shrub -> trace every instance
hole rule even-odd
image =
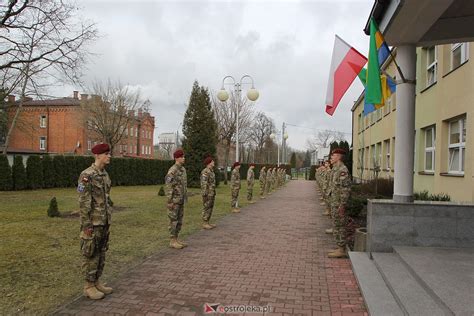
[[[414,200],[427,201],[451,201],[451,199],[449,195],[445,193],[434,194],[430,194],[427,190],[425,190],[421,192],[415,192],[414,195]]]
[[[165,187],[161,186],[158,193],[159,196],[165,196],[165,193],[164,188]]]
[[[364,207],[364,205],[367,205],[367,198],[357,197],[352,197],[348,200],[345,211],[347,215],[351,217],[359,217]]]
[[[0,191],[4,191],[11,190],[13,186],[12,173],[7,157],[4,155],[0,155]]]
[[[50,202],[49,207],[47,211],[48,218],[49,217],[60,217],[61,215],[58,209],[58,206],[57,201],[55,197],[53,197]]]
[[[21,156],[15,156],[13,165],[12,170],[13,186],[14,190],[24,190],[27,186],[27,181],[25,168],[23,162],[23,157]]]
[[[27,176],[27,187],[30,189],[35,189],[42,188],[43,186],[43,172],[40,157],[36,155],[32,155],[28,157],[27,162],[26,172]]]
[[[50,156],[46,155],[41,159],[42,164],[43,178],[43,184],[44,188],[52,188],[56,185],[55,184],[56,175],[54,166],[53,161]]]

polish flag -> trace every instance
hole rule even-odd
[[[367,58],[360,53],[336,35],[334,45],[328,83],[326,99],[326,113],[332,116],[338,105],[341,99],[361,70],[367,62]]]

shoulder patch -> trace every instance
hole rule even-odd
[[[85,186],[82,182],[80,183],[79,184],[77,188],[77,192],[82,193],[85,191]]]

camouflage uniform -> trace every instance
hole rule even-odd
[[[83,257],[82,270],[86,281],[90,282],[94,282],[98,280],[102,274],[105,263],[105,254],[108,249],[109,233],[109,227],[111,223],[111,216],[112,212],[110,196],[111,181],[106,170],[99,170],[94,163],[93,165],[83,171],[79,177],[77,190],[79,193],[80,215],[81,231],[80,235],[81,241],[81,249]],[[93,231],[90,237],[83,231],[92,228]]]
[[[203,206],[202,217],[203,221],[208,222],[211,218],[215,200],[216,190],[216,186],[215,175],[214,171],[210,168],[207,167],[202,170],[201,175],[201,193],[203,202]]]
[[[278,186],[277,184],[276,169],[273,169],[272,174],[272,178],[273,190],[276,190]]]
[[[259,177],[260,189],[260,196],[263,196],[265,192],[266,180],[266,174],[265,170],[262,170],[261,168]]]
[[[330,173],[331,175],[331,185],[328,191],[331,203],[331,212],[333,216],[334,226],[334,233],[338,247],[344,247],[346,243],[346,227],[348,218],[345,213],[346,205],[350,195],[351,186],[351,182],[348,170],[342,161],[338,161],[333,167]]]
[[[169,230],[171,238],[177,237],[181,229],[183,223],[184,209],[184,204],[187,197],[187,177],[185,168],[175,163],[169,170],[165,179],[165,189],[167,198],[167,202],[169,222]]]
[[[268,194],[272,189],[272,170],[270,167],[266,173],[266,180],[265,193]]]
[[[241,187],[240,178],[240,172],[235,167],[232,171],[231,176],[231,197],[232,195],[231,206],[233,208],[237,208],[238,206],[238,200],[239,192]]]
[[[250,201],[252,200],[253,196],[253,188],[255,180],[254,172],[252,168],[249,168],[247,174],[247,200]]]

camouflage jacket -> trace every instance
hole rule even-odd
[[[79,194],[80,216],[80,222],[83,229],[95,226],[106,225],[111,223],[111,212],[112,214],[110,195],[111,181],[106,170],[99,170],[93,163],[89,168],[85,169],[79,176],[77,190]]]
[[[260,170],[259,180],[260,186],[264,187],[265,186],[266,178],[266,174],[265,170]]]
[[[211,196],[211,197],[216,195],[216,187],[215,174],[213,170],[207,167],[202,170],[200,179],[201,187],[201,195],[204,197]]]
[[[170,204],[177,204],[181,205],[184,204],[187,197],[187,179],[186,170],[184,167],[177,164],[174,164],[169,170],[166,176],[165,181],[165,190],[167,198],[168,198],[167,203]]]
[[[351,181],[347,167],[341,162],[339,162],[335,164],[334,163],[333,167],[329,173],[330,176],[329,191],[331,195],[335,195],[335,197],[347,201],[348,197],[349,199],[351,188]]]
[[[272,172],[270,168],[266,173],[266,182],[270,184],[268,185],[271,185],[273,180],[272,176]]]
[[[247,185],[249,186],[253,186],[255,181],[255,177],[254,172],[253,170],[249,168],[247,174]]]
[[[241,188],[240,177],[240,175],[239,170],[235,169],[233,169],[231,175],[231,188],[232,190],[236,190]]]

